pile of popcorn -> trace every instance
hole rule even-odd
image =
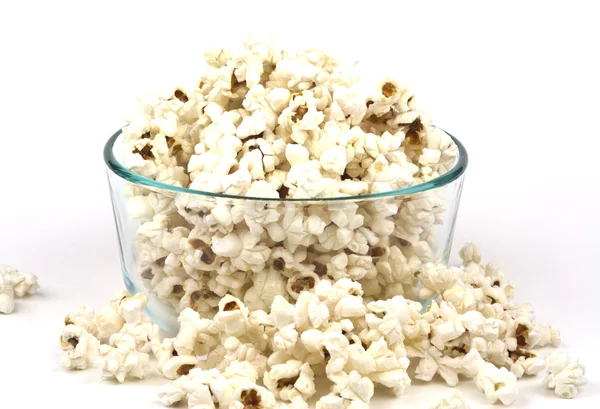
[[[160,389],[159,398],[166,406],[185,401],[191,409],[304,409],[316,393],[315,378],[330,382],[330,393],[317,399],[317,409],[367,409],[377,385],[401,396],[412,382],[406,370],[414,364],[414,378],[427,382],[438,376],[453,387],[463,378],[472,379],[490,403],[512,404],[518,396],[517,379],[548,370],[543,382],[559,396],[570,399],[585,382],[583,365],[560,352],[543,359],[534,349],[560,343],[558,331],[536,322],[531,306],[512,303],[513,287],[498,267],[482,263],[478,249],[470,243],[461,250],[462,267],[437,264],[447,240],[435,232],[452,210],[445,187],[395,196],[393,191],[435,180],[455,166],[459,151],[453,140],[416,108],[414,93],[395,79],[383,78],[366,95],[353,67],[346,69],[319,50],[287,51],[257,39],[249,39],[237,48],[206,51],[206,74],[192,87],[179,87],[166,97],[143,102],[113,147],[118,160],[133,172],[164,184],[201,191],[205,194],[144,186],[124,181],[118,189],[127,197],[127,218],[135,220],[135,269],[150,294],[178,312],[179,332],[173,337],[162,338],[159,329],[142,312],[149,300],[146,294],[118,293],[98,314],[86,307],[66,316],[61,342],[65,367],[83,370],[95,362],[107,376],[122,382],[128,377],[145,378],[156,357],[156,370],[173,382]],[[437,408],[466,408],[460,393],[442,400]],[[377,199],[355,197],[390,192]]]
[[[301,290],[314,288],[322,278],[334,281],[345,278],[360,282],[366,299],[388,299],[398,295],[416,297],[416,275],[425,263],[439,261],[439,248],[434,227],[441,224],[447,205],[444,188],[414,194],[370,200],[355,200],[356,196],[393,191],[433,180],[454,167],[459,151],[450,136],[432,125],[430,119],[416,109],[414,93],[396,79],[384,78],[375,85],[371,93],[363,96],[354,68],[346,69],[319,50],[286,51],[252,38],[237,48],[211,50],[204,54],[207,65],[204,77],[192,87],[179,87],[169,96],[144,103],[123,130],[114,150],[121,163],[137,174],[167,184],[215,194],[232,195],[240,199],[175,192],[126,183],[123,189],[128,198],[128,215],[139,223],[136,238],[136,255],[139,278],[153,295],[181,312],[189,306],[206,318],[214,317],[219,299],[230,294],[243,301],[250,310],[268,309],[277,294],[289,301],[296,300]],[[346,199],[321,202],[309,200],[326,198]],[[277,199],[307,199],[299,203]]]
[[[22,297],[35,294],[39,288],[38,278],[35,274],[27,272],[22,272],[17,269],[7,265],[0,265],[0,313],[5,314],[9,314],[13,313],[15,306],[15,297]]]
[[[277,294],[268,309],[250,311],[242,301],[228,294],[218,302],[218,311],[212,319],[202,317],[191,308],[184,309],[179,316],[180,330],[174,337],[161,339],[158,329],[142,312],[148,300],[144,294],[131,295],[122,292],[115,295],[108,306],[95,313],[87,307],[66,316],[60,344],[65,351],[63,363],[67,368],[84,369],[94,362],[103,368],[104,375],[123,381],[129,377],[144,378],[150,369],[150,352],[156,357],[156,368],[165,377],[173,381],[159,390],[159,399],[167,406],[186,400],[189,408],[274,409],[306,409],[308,400],[316,395],[315,379],[327,379],[331,385],[330,393],[318,398],[317,409],[368,408],[376,386],[388,389],[400,397],[411,384],[407,369],[414,364],[415,379],[430,381],[437,375],[452,387],[463,378],[472,379],[489,403],[511,404],[518,398],[518,378],[536,375],[546,368],[544,384],[562,398],[572,398],[586,382],[584,366],[561,352],[555,352],[544,359],[534,350],[547,345],[559,346],[559,332],[536,321],[530,305],[512,303],[513,287],[499,268],[492,264],[482,264],[478,248],[468,243],[460,252],[463,264],[460,268],[426,263],[418,277],[422,295],[434,296],[427,307],[403,296],[367,301],[360,283],[349,278],[342,278],[334,282],[322,280],[309,290],[300,292],[294,304]],[[438,408],[466,408],[462,396],[458,394],[440,401]]]

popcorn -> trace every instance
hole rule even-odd
[[[556,395],[561,398],[571,399],[577,395],[579,386],[580,387],[588,383],[585,377],[585,367],[578,362],[578,359],[571,357],[561,351],[557,351],[549,355],[546,361],[546,369],[547,373],[542,382],[550,389],[554,389]]]
[[[14,296],[15,294],[12,286],[8,284],[5,284],[0,281],[0,311],[4,314],[11,314],[14,310]]]
[[[480,357],[476,349],[472,349],[468,354],[455,357],[444,355],[442,351],[432,346],[426,346],[422,349],[418,349],[417,356],[422,358],[419,363],[415,371],[416,373],[415,377],[421,380],[430,381],[436,373],[440,375],[449,386],[456,386],[459,381],[458,375],[461,374],[471,377],[478,373],[479,367]]]
[[[545,365],[544,360],[538,357],[534,354],[530,352],[517,350],[518,351],[513,351],[510,355],[511,360],[515,361],[510,365],[510,370],[517,378],[521,378],[524,375],[536,375],[544,369]]]
[[[349,340],[339,331],[333,325],[328,328],[329,331],[323,334],[322,344],[320,351],[323,355],[326,366],[325,370],[328,377],[335,373],[342,372],[349,360]]]
[[[274,365],[269,371],[264,373],[263,381],[265,385],[276,397],[286,401],[290,401],[296,397],[300,396],[304,400],[308,399],[316,392],[314,382],[314,373],[308,364],[303,364],[299,361],[295,360],[291,360],[282,364]]]
[[[289,104],[291,93],[288,89],[284,88],[274,88],[270,89],[267,89],[267,93],[265,97],[265,100],[268,104],[275,114],[280,114]]]
[[[367,375],[374,383],[379,383],[386,387],[391,388],[393,393],[397,396],[404,394],[405,389],[412,383],[406,371],[407,371],[410,362],[406,356],[403,348],[395,348],[394,352],[389,349],[387,344],[384,339],[380,339],[371,344],[366,351],[373,357],[375,365],[375,371]]]
[[[374,393],[374,386],[370,379],[362,377],[357,371],[353,371],[348,374],[341,372],[332,375],[334,386],[332,392],[339,394],[342,398],[351,400],[352,401],[360,401],[368,404]]]
[[[320,280],[317,274],[313,272],[309,271],[303,271],[305,272],[298,273],[289,278],[287,282],[286,289],[288,293],[293,299],[297,299],[303,291],[310,291]]]
[[[263,376],[267,365],[267,357],[264,356],[259,349],[255,348],[253,344],[249,343],[241,343],[241,341],[232,337],[230,337],[225,340],[224,345],[225,351],[224,360],[218,365],[222,368],[226,365],[235,361],[244,362],[251,364],[259,377]]]
[[[275,396],[265,388],[249,383],[242,386],[235,391],[233,400],[230,405],[230,409],[274,409],[276,405]]]
[[[341,298],[336,304],[334,310],[334,318],[338,320],[345,318],[348,318],[364,316],[365,312],[365,308],[361,297],[352,295],[348,295]]]
[[[215,408],[219,407],[218,402],[216,398],[212,393],[211,388],[207,385],[199,385],[194,392],[189,395],[188,401],[189,407],[194,408]]]
[[[233,258],[238,256],[242,253],[243,246],[242,242],[239,236],[233,233],[231,233],[221,238],[213,237],[213,243],[212,248],[216,255],[220,256]]]
[[[162,341],[162,343],[156,340],[152,343],[152,350],[158,361],[157,368],[167,379],[175,379],[181,376],[186,375],[199,363],[198,358],[194,355],[179,355],[174,346],[174,339],[166,338]]]
[[[316,409],[343,409],[348,405],[348,401],[343,398],[337,394],[329,394],[320,398],[316,405]]]
[[[467,404],[464,399],[463,395],[457,391],[451,395],[440,400],[438,403],[431,407],[431,409],[467,409],[469,408]]]
[[[19,282],[13,287],[16,297],[22,297],[26,295],[31,295],[36,293],[39,288],[38,279],[36,275],[32,273],[26,272],[22,273],[19,273]]]
[[[216,399],[212,394],[208,386],[222,375],[218,369],[202,370],[197,368],[191,370],[188,375],[185,375],[164,386],[159,390],[158,395],[162,403],[168,407],[189,398],[195,403],[199,403],[203,402],[213,408]]]
[[[273,268],[254,274],[252,278],[253,282],[253,286],[248,289],[244,296],[244,302],[251,310],[258,311],[268,309],[276,296],[283,294],[286,290],[286,285],[283,278],[280,273]]]
[[[347,278],[343,278],[332,284],[329,280],[321,280],[315,287],[314,292],[319,298],[329,309],[331,314],[333,314],[339,301],[345,297],[350,296],[360,296],[362,293],[362,288],[359,283]],[[346,301],[351,303],[355,303],[355,301]]]
[[[432,325],[431,330],[432,331],[431,344],[442,351],[445,344],[456,339],[465,332],[465,328],[458,316],[454,315],[450,320],[437,324]],[[444,302],[442,308],[450,304]],[[455,310],[453,310],[453,311],[455,315]]]
[[[125,184],[131,214],[139,223],[134,243],[140,276],[150,295],[171,305],[179,312],[179,334],[162,340],[142,312],[148,300],[142,295],[117,294],[109,306],[89,320],[85,311],[72,320],[110,344],[101,349],[111,360],[110,376],[127,376],[126,360],[143,363],[133,373],[145,373],[142,355],[151,349],[158,359],[158,371],[174,381],[160,392],[162,402],[169,405],[187,399],[190,407],[273,408],[305,409],[307,399],[315,393],[315,376],[325,376],[334,383],[331,393],[318,401],[318,408],[367,408],[376,382],[400,396],[412,382],[407,372],[410,357],[418,361],[414,377],[429,382],[437,373],[451,386],[457,385],[460,377],[473,378],[490,402],[513,403],[517,394],[516,379],[540,372],[542,360],[534,353],[537,347],[561,342],[557,331],[536,322],[532,309],[512,303],[514,288],[501,270],[492,264],[483,264],[478,247],[468,243],[461,251],[462,267],[439,265],[440,247],[435,229],[447,222],[445,188],[374,200],[356,200],[350,196],[383,193],[428,182],[450,171],[459,152],[451,137],[433,126],[431,120],[416,108],[414,92],[394,78],[381,78],[367,95],[360,92],[357,75],[318,50],[286,51],[256,37],[235,48],[211,50],[204,55],[208,67],[198,85],[179,87],[169,96],[145,105],[123,130],[124,165],[140,175],[176,186],[235,197],[178,192],[155,192]],[[460,395],[439,403],[439,407],[461,407]],[[260,375],[267,389],[255,385]]]
[[[334,101],[337,103],[344,114],[349,116],[352,125],[356,125],[360,124],[364,117],[367,109],[364,97],[354,90],[343,87],[336,87],[333,97]]]
[[[235,398],[241,395],[237,395],[241,388],[253,389],[257,388],[256,382],[257,378],[257,374],[251,365],[245,362],[231,362],[229,367],[222,373],[222,376],[216,378],[210,385],[210,391],[220,406],[228,407]],[[192,408],[196,404],[193,393],[189,399],[189,403]]]
[[[322,153],[319,159],[322,169],[327,172],[343,175],[347,164],[346,157],[346,149],[341,146],[333,146]]]
[[[469,331],[473,336],[482,337],[490,341],[494,341],[498,338],[500,331],[500,322],[493,318],[485,318],[479,311],[469,311],[460,316],[461,323],[466,331]]]
[[[72,324],[64,326],[60,339],[61,347],[65,352],[62,357],[61,361],[61,365],[66,368],[73,369],[86,369],[91,364],[93,364],[98,354],[99,345],[99,341],[92,335],[83,328]]]
[[[542,325],[536,324],[536,332],[540,335],[538,340],[536,346],[542,347],[551,344],[555,347],[560,346],[561,341],[560,336],[560,332],[557,330],[552,328],[548,325]]]
[[[3,278],[7,277],[11,275],[15,275],[15,273],[18,273],[18,269],[15,268],[11,266],[3,264],[0,264],[0,277],[4,277]]]
[[[69,315],[61,342],[69,354],[64,359],[67,367],[85,369],[99,351],[98,363],[106,375],[122,382],[129,376],[143,378],[148,370],[149,350],[156,355],[158,372],[174,382],[160,389],[159,396],[167,406],[187,399],[190,407],[241,407],[256,406],[306,409],[306,401],[316,393],[315,375],[325,375],[333,384],[331,392],[316,403],[319,408],[368,408],[376,383],[389,388],[400,397],[412,383],[408,374],[409,358],[420,358],[414,374],[417,379],[429,381],[438,373],[451,387],[458,384],[460,375],[471,378],[491,403],[512,404],[518,395],[517,378],[540,373],[544,362],[530,349],[558,341],[558,333],[550,327],[536,323],[531,306],[510,304],[508,296],[491,301],[484,289],[498,287],[494,280],[507,281],[495,266],[481,265],[478,249],[471,244],[462,254],[469,263],[456,269],[434,264],[420,265],[425,272],[422,280],[439,294],[451,289],[472,295],[473,306],[459,310],[440,295],[425,308],[419,303],[399,294],[386,300],[366,296],[362,284],[345,276],[333,282],[327,272],[343,268],[357,255],[345,252],[332,258],[309,259],[311,270],[303,270],[302,263],[309,256],[305,251],[292,252],[278,247],[272,251],[273,263],[269,274],[280,273],[290,280],[296,277],[309,277],[315,282],[298,292],[294,305],[280,294],[274,296],[267,310],[250,311],[240,299],[227,293],[218,303],[219,312],[212,318],[203,318],[192,308],[185,308],[179,315],[180,330],[174,338],[158,339],[158,327],[141,314],[146,301],[145,295],[131,296],[125,292],[116,293],[103,316],[126,316],[127,320],[104,346],[82,327],[76,327],[72,321],[96,330],[97,315],[85,307]],[[562,397],[572,397],[585,382],[583,367],[562,354],[548,358],[548,374],[544,382]],[[396,249],[369,244],[368,257],[384,263],[397,256]],[[459,394],[440,401],[437,407],[466,407]],[[225,265],[211,275],[236,275]],[[406,276],[402,279],[410,287],[417,279]],[[352,216],[354,209],[332,210]],[[255,385],[260,376],[266,388]],[[303,276],[285,269],[299,269]],[[199,286],[187,284],[195,293]],[[278,403],[276,399],[291,403]]]
[[[459,253],[461,259],[466,266],[470,263],[474,263],[479,264],[481,261],[481,255],[479,250],[477,246],[473,243],[466,243],[462,248]]]
[[[130,295],[126,290],[121,290],[116,292],[111,296],[111,298],[109,304],[109,306],[113,308],[114,310],[118,311],[120,303],[126,298],[131,296]]]
[[[308,409],[308,403],[305,401],[300,397],[295,397],[290,404],[285,403],[281,402],[277,402],[276,407],[278,409]]]
[[[132,296],[126,293],[119,293],[114,295],[110,307],[113,311],[112,313],[107,307],[100,311],[97,316],[98,327],[105,327],[102,332],[109,333],[112,331],[117,332],[123,323],[132,324],[137,324],[143,321],[142,312],[148,302],[147,296],[143,293],[139,293]],[[117,318],[114,314],[116,311],[121,319]]]
[[[260,134],[266,130],[266,123],[264,115],[259,111],[254,111],[251,115],[244,118],[240,124],[237,129],[236,135],[241,139]]]
[[[295,307],[295,327],[303,331],[309,328],[320,328],[327,324],[329,320],[330,314],[326,305],[320,301],[318,297],[308,291],[304,291],[299,294]]]
[[[307,149],[303,146],[298,144],[287,144],[285,151],[285,156],[291,166],[292,167],[300,165],[309,162],[309,153]]]
[[[476,302],[475,295],[461,284],[457,284],[448,289],[445,290],[442,294],[443,299],[453,305],[459,313],[465,313],[470,311],[476,308],[477,303]]]
[[[109,340],[109,344],[116,346],[124,342],[128,344],[130,348],[143,353],[149,353],[152,349],[152,343],[154,339],[158,339],[159,335],[159,328],[148,319],[144,320],[135,324],[125,323],[119,333],[112,335]]]
[[[292,351],[296,344],[298,337],[298,332],[294,329],[293,325],[289,325],[279,329],[274,335],[272,342],[272,347],[274,351]]]
[[[233,296],[227,295],[219,303],[219,312],[215,315],[214,324],[219,330],[223,331],[226,335],[241,336],[246,332],[248,316],[249,313],[247,307]]]
[[[171,406],[176,404],[187,398],[188,394],[183,388],[182,382],[176,382],[180,380],[179,379],[172,383],[164,386],[159,390],[158,395],[160,400],[163,405],[167,406]]]
[[[126,323],[121,314],[118,313],[111,305],[104,307],[95,315],[95,326],[97,330],[97,334],[98,338],[102,340],[110,338],[110,336],[120,331],[123,326]]]
[[[128,376],[140,379],[144,379],[149,368],[149,354],[137,351],[129,345],[120,344],[116,348],[109,345],[101,345],[99,351],[99,361],[103,371],[103,377],[109,378],[114,377],[122,384]]]
[[[131,297],[126,291],[119,291],[112,297],[109,305],[101,309],[96,315],[90,307],[82,307],[66,316],[64,320],[65,325],[61,339],[61,346],[66,352],[61,362],[64,367],[76,369],[85,369],[95,361],[97,365],[103,367],[104,377],[114,377],[120,382],[124,381],[127,376],[143,379],[149,367],[149,355],[153,342],[158,344],[159,328],[147,317],[142,316],[141,312],[147,301],[147,297],[141,293]],[[108,344],[100,343],[108,340]],[[123,317],[127,317],[127,323]]]
[[[5,265],[0,265],[0,280],[4,285],[13,289],[14,292],[14,287],[20,284],[24,279],[24,277],[21,273],[20,275],[18,270],[12,267]]]
[[[199,87],[178,87],[168,99],[158,99],[144,106],[123,131],[127,166],[146,177],[192,189],[243,196],[273,198],[328,198],[377,192],[413,185],[430,175],[439,175],[449,170],[457,155],[452,140],[435,130],[428,119],[415,109],[413,93],[393,79],[383,79],[370,99],[360,93],[354,69],[345,70],[324,53],[314,50],[284,52],[268,42],[250,40],[233,49],[220,49],[206,54],[208,67]],[[369,247],[388,239],[396,227],[412,230],[401,234],[411,239],[412,249],[402,249],[408,258],[412,253],[423,261],[431,261],[433,252],[425,240],[443,207],[443,198],[420,209],[414,208],[396,221],[397,207],[392,213],[382,213],[369,203],[354,206],[341,202],[346,208],[306,215],[280,203],[253,202],[249,204],[225,203],[213,198],[182,194],[166,197],[163,193],[126,188],[130,194],[132,214],[143,221],[138,230],[138,252],[147,254],[140,266],[150,292],[180,310],[193,306],[207,318],[216,313],[216,303],[190,299],[204,285],[218,297],[229,293],[245,301],[251,309],[266,308],[285,282],[289,300],[298,298],[300,283],[312,283],[307,272],[314,270],[308,258],[298,261],[293,274],[280,269],[269,272],[275,289],[262,284],[246,286],[254,278],[241,272],[259,273],[272,267],[269,254],[277,243],[290,252],[300,250],[326,259],[345,248],[353,252],[345,265],[339,264],[330,272],[335,280],[344,277],[361,280],[368,276],[373,290],[387,288],[384,295],[405,294],[395,274],[389,274],[387,285],[374,281],[379,272],[368,255]],[[191,278],[198,286],[189,285],[182,291],[183,283]]]
[[[459,269],[455,268],[448,268],[442,265],[435,265],[431,263],[427,263],[423,268],[419,278],[424,287],[419,294],[423,298],[427,298],[437,293],[438,294],[444,290],[453,286],[456,281],[461,278],[461,273]]]
[[[7,265],[0,265],[0,312],[7,315],[12,313],[14,311],[15,303],[14,301],[15,297],[22,297],[34,294],[39,290],[38,278],[35,274],[27,272],[21,272],[15,268]]]
[[[92,308],[81,306],[76,311],[72,312],[65,316],[64,321],[64,325],[74,325],[82,328],[94,336],[98,336],[98,329],[97,325],[98,319]],[[113,310],[110,306],[107,308],[111,308],[111,312]],[[112,333],[111,334],[118,331],[118,329]]]
[[[517,385],[517,380],[515,376],[505,368],[498,368],[492,364],[485,362],[481,364],[475,379],[476,385],[480,391],[484,392],[489,403],[493,404],[500,400],[505,405],[510,405],[516,400],[519,389]]]

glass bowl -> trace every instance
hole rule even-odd
[[[242,299],[251,310],[268,308],[276,294],[282,294],[292,302],[300,291],[311,288],[321,279],[337,280],[348,277],[361,283],[367,300],[403,295],[417,300],[415,285],[423,263],[448,261],[468,156],[463,144],[449,134],[459,148],[455,165],[444,175],[425,183],[397,190],[360,196],[326,199],[283,199],[242,197],[198,191],[161,183],[132,172],[119,163],[114,152],[115,143],[121,133],[120,129],[105,143],[104,154],[119,243],[123,278],[129,293],[147,292],[150,300],[146,312],[167,332],[176,332],[178,312],[189,306],[206,318],[214,315],[219,300],[228,293]]]

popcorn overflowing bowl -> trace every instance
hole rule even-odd
[[[119,153],[124,131],[118,130],[106,143],[104,154],[119,242],[123,277],[129,293],[147,292],[150,297],[146,312],[166,331],[177,332],[177,314],[188,306],[204,317],[213,317],[223,296],[230,294],[242,300],[250,310],[268,309],[276,295],[282,295],[290,301],[295,300],[301,291],[312,289],[322,278],[334,281],[347,277],[362,284],[364,301],[390,298],[398,294],[413,299],[419,299],[418,274],[426,262],[444,263],[448,260],[468,156],[460,141],[436,127],[455,144],[457,153],[453,165],[444,173],[425,182],[398,189],[373,193],[325,198],[297,198],[268,194],[263,197],[249,190],[243,196],[191,189],[151,179],[123,165]]]
[[[461,267],[447,265],[468,157],[463,145],[417,109],[413,91],[389,76],[364,89],[355,71],[342,69],[336,61],[319,50],[286,50],[252,37],[233,49],[208,50],[204,55],[207,67],[197,83],[171,89],[157,98],[140,101],[139,110],[107,142],[104,153],[119,239],[123,276],[130,295],[120,290],[98,314],[85,307],[67,316],[61,339],[65,367],[84,369],[99,356],[104,376],[123,382],[128,377],[144,378],[149,368],[149,350],[157,357],[156,369],[172,382],[159,390],[159,399],[167,406],[187,400],[189,407],[252,409],[308,409],[307,401],[317,393],[317,381],[329,381],[330,393],[319,397],[316,409],[368,409],[377,384],[401,397],[413,378],[428,382],[438,375],[452,388],[463,378],[472,378],[489,403],[511,404],[517,399],[519,377],[536,375],[544,368],[544,359],[532,349],[561,342],[558,330],[536,322],[531,305],[514,303],[514,288],[503,272],[492,263],[483,264],[478,247],[468,242],[460,251]],[[583,366],[568,356],[552,354],[547,361],[548,373],[543,382],[560,397],[571,398],[586,381]],[[434,407],[466,407],[461,395],[456,393]],[[156,324],[174,335],[161,340]],[[414,364],[414,376],[406,371]]]

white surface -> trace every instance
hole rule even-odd
[[[362,2],[359,7],[330,1],[261,3],[246,1],[244,6],[173,2],[153,3],[115,2],[0,2],[0,119],[0,262],[38,273],[44,292],[31,299],[18,302],[15,314],[0,317],[0,408],[46,407],[89,408],[159,407],[155,392],[161,378],[118,385],[100,380],[98,371],[68,372],[58,367],[58,338],[63,316],[79,304],[102,307],[112,292],[122,286],[115,232],[102,156],[103,143],[122,123],[136,95],[182,78],[196,78],[205,47],[238,39],[255,26],[282,38],[284,44],[299,43],[323,48],[335,55],[361,61],[363,71],[397,75],[416,89],[420,105],[437,123],[461,139],[469,150],[470,160],[455,237],[455,250],[467,240],[479,243],[485,259],[498,263],[516,283],[517,299],[535,304],[540,320],[552,323],[562,332],[564,344],[587,365],[589,383],[574,401],[561,401],[542,388],[540,379],[524,384],[515,408],[592,408],[600,404],[597,295],[600,285],[598,195],[599,108],[598,15],[591,2],[570,2],[559,8],[548,3],[503,2],[493,7],[487,2],[416,4]],[[413,386],[400,401],[387,400],[373,407],[427,408],[452,390],[441,384]],[[472,408],[487,406],[483,395],[468,384],[460,386]]]

